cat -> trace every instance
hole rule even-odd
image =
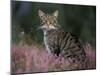
[[[84,62],[86,57],[86,55],[82,45],[79,40],[78,37],[69,32],[65,32],[61,27],[61,24],[60,26],[58,22],[57,18],[58,20],[58,15],[59,11],[57,9],[54,13],[50,14],[47,14],[40,10],[38,10],[38,14],[40,18],[40,20],[41,26],[39,28],[43,30],[44,36],[44,43],[46,48],[48,52],[49,53],[57,55],[59,58],[59,54],[60,55],[67,59],[72,59],[73,62],[77,61],[82,62]]]

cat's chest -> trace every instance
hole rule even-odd
[[[50,30],[52,31],[44,32],[44,43],[47,51],[50,53],[52,52],[57,44],[56,40],[57,42],[56,34],[57,36],[57,34],[55,30]]]
[[[49,45],[48,37],[46,36],[44,36],[44,42],[46,49],[49,53],[51,53]]]

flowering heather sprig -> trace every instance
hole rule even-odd
[[[79,65],[79,63],[71,64],[69,60],[65,59],[62,57],[61,56],[57,57],[56,55],[48,54],[46,50],[43,48],[38,47],[38,45],[33,44],[30,46],[26,44],[22,45],[21,44],[17,45],[12,45],[11,52],[11,66],[12,72],[19,73],[24,73],[28,72],[26,73],[35,72],[42,72],[55,71],[70,70],[75,70],[83,68]],[[86,44],[84,47],[85,50],[87,55],[87,67],[84,69],[90,69],[95,68],[95,61],[96,63],[95,58],[96,60],[95,55],[95,50],[93,50],[90,44]]]
[[[87,67],[85,68],[90,69],[95,69],[96,67],[96,49],[95,51],[89,43],[85,43],[87,44],[84,46],[85,53],[86,51],[86,58],[87,56],[86,60],[87,59],[86,63]]]

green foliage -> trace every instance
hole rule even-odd
[[[25,35],[22,37],[25,38],[27,36],[29,36],[29,39],[33,40],[33,42],[42,43],[43,39],[43,34],[41,30],[38,30],[38,28],[40,25],[39,17],[38,14],[38,10],[40,9],[45,12],[47,13],[51,13],[55,11],[55,10],[59,10],[59,18],[58,16],[59,23],[64,30],[70,32],[74,33],[75,34],[81,38],[84,43],[87,42],[92,43],[90,44],[95,45],[96,39],[96,7],[94,6],[90,6],[76,5],[60,4],[47,3],[33,2],[14,1],[12,1],[12,7],[11,5],[12,9],[12,42],[14,43],[19,42],[20,38],[21,39],[19,35],[20,35],[20,33],[24,31]]]

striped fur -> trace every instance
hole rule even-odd
[[[56,54],[58,56],[60,55],[67,59],[72,59],[72,60],[74,63],[77,59],[77,61],[81,61],[81,62],[85,61],[86,55],[81,43],[80,42],[78,38],[74,35],[68,32],[64,32],[63,28],[62,30],[59,24],[58,23],[57,19],[58,15],[58,11],[56,11],[52,14],[51,15],[47,14],[46,15],[43,11],[39,10],[39,15],[41,20],[41,24],[40,28],[43,30],[44,34],[44,41],[46,48],[47,49],[49,53]]]

